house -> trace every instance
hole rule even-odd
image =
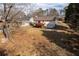
[[[29,22],[29,16],[22,12],[20,12],[18,16],[17,14],[17,18],[15,18],[21,27],[25,27],[30,25]]]
[[[39,24],[40,28],[42,26],[49,28],[51,28],[55,27],[55,23],[56,17],[54,16],[43,16],[39,17],[35,16],[35,17],[30,18],[30,23],[35,23],[37,27]]]
[[[30,26],[29,21],[25,20],[27,21],[22,21],[21,27]]]

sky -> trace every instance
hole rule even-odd
[[[69,3],[32,3],[32,7],[31,5],[32,9],[34,9],[35,10],[39,8],[42,8],[43,10],[51,8],[55,8],[60,14],[60,10],[63,10],[67,5],[68,7]],[[26,11],[26,13],[27,13],[27,12]],[[63,12],[63,14],[64,14],[64,13]]]
[[[35,3],[34,6],[36,8],[41,8],[45,9],[54,8],[58,10],[63,9],[65,9],[63,8],[69,4],[67,3]]]
[[[28,10],[34,9],[33,10],[39,9],[37,8],[41,8],[45,10],[45,9],[54,8],[58,10],[59,11],[61,10],[59,9],[64,9],[64,7],[68,6],[68,3],[33,3],[31,4],[33,5],[28,8],[32,8]],[[28,14],[30,12],[28,11],[27,13],[27,7],[25,5],[24,6],[22,5],[19,6],[24,8],[25,6],[26,8],[25,9],[25,13]]]

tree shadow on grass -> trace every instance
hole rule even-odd
[[[0,48],[0,56],[7,56],[9,54],[6,53],[6,49],[2,48]]]
[[[67,50],[68,51],[73,53],[73,54],[78,56],[79,54],[79,35],[73,34],[69,34],[64,32],[50,31],[46,30],[42,30],[43,32],[43,36],[47,37],[50,42],[53,42],[59,46]]]

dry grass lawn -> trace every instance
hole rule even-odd
[[[3,33],[0,33],[0,55],[15,55],[20,56],[21,55],[25,56],[28,55],[26,56],[33,55],[37,56],[40,55],[45,55],[43,56],[50,55],[74,55],[74,53],[70,52],[67,50],[58,45],[53,41],[54,42],[49,41],[52,40],[50,39],[55,40],[54,37],[55,36],[51,36],[54,34],[50,34],[53,33],[56,35],[57,33],[56,34],[54,30],[51,31],[53,32],[49,33],[46,34],[49,36],[45,36],[44,34],[44,30],[46,29],[35,28],[29,27],[27,28],[21,28],[20,30],[20,28],[11,33],[11,39],[9,40],[5,43],[1,43],[2,37],[5,37],[1,34]],[[46,31],[50,31],[52,30],[48,30]],[[56,40],[59,39],[58,37]],[[66,30],[65,33],[67,33]],[[60,37],[62,37],[61,34]]]

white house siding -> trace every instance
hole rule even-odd
[[[29,21],[23,21],[21,27],[30,26]]]
[[[29,22],[33,23],[34,22],[35,22],[33,17],[31,18],[30,18]]]
[[[1,30],[0,30],[1,33],[3,31]]]
[[[29,26],[29,23],[25,23],[20,26],[22,27]]]

